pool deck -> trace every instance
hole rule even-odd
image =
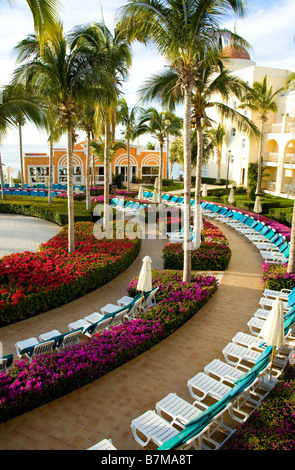
[[[132,420],[150,409],[154,409],[157,402],[171,392],[175,392],[187,401],[192,402],[186,382],[198,372],[202,371],[205,365],[215,358],[223,359],[222,350],[239,330],[250,334],[247,323],[259,306],[258,304],[263,290],[260,277],[262,261],[260,254],[254,245],[234,230],[212,219],[212,223],[221,228],[228,240],[232,251],[232,256],[227,272],[219,273],[220,285],[217,291],[209,301],[197,314],[178,330],[153,348],[94,382],[80,389],[29,412],[0,424],[0,450],[85,450],[105,438],[111,438],[117,450],[138,450],[142,449],[133,438],[130,425]],[[15,342],[55,329],[63,332],[68,331],[68,324],[98,310],[107,303],[114,302],[125,293],[131,278],[138,275],[145,255],[152,257],[152,268],[159,269],[163,267],[161,253],[166,240],[155,240],[143,240],[140,254],[127,270],[108,284],[82,298],[58,308],[32,318],[0,329],[0,340],[3,345],[4,354],[15,353]],[[154,445],[146,449],[157,449]]]

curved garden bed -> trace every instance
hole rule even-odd
[[[192,270],[206,270],[221,271],[226,270],[229,264],[231,256],[231,251],[227,240],[220,229],[204,219],[203,223],[202,238],[200,247],[196,250],[192,250]],[[183,247],[182,243],[175,242],[177,243],[168,242],[165,246],[163,251],[164,267],[166,269],[183,269]]]
[[[139,252],[141,244],[141,239],[103,239],[99,240],[93,236],[93,222],[75,222],[75,251],[69,255],[67,250],[68,234],[66,225],[57,235],[47,242],[41,245],[37,253],[26,252],[14,254],[3,257],[0,261],[0,326],[4,326],[36,315],[74,300],[98,288],[111,280],[126,269],[135,259]]]
[[[93,381],[147,350],[164,339],[198,312],[201,307],[205,304],[217,289],[217,280],[212,276],[205,276],[193,275],[191,284],[182,283],[182,273],[173,271],[153,271],[153,286],[159,286],[156,305],[140,315],[138,318],[107,330],[78,345],[66,348],[60,352],[56,351],[34,357],[31,363],[26,360],[16,360],[6,372],[0,372],[0,422],[4,421],[30,410],[77,389]],[[132,279],[127,293],[131,294],[135,292],[135,279]]]

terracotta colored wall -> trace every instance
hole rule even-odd
[[[136,165],[137,169],[137,176],[141,179],[141,167],[143,163],[146,166],[155,166],[159,161],[159,151],[149,150],[141,150],[137,153],[136,147],[130,146],[130,165]],[[61,164],[66,166],[67,154],[66,148],[54,149],[53,166],[54,164],[54,180],[56,184],[58,181],[58,169]],[[80,142],[74,146],[74,157],[73,155],[74,165],[82,165],[83,169],[83,175],[85,178],[86,170],[86,156],[84,152],[84,142]],[[28,178],[28,166],[40,166],[49,164],[49,157],[31,156],[31,155],[24,158],[25,166],[25,177],[26,183]],[[127,151],[123,148],[116,151],[111,162],[111,173],[114,174],[116,165],[127,165]],[[166,178],[166,152],[163,153],[163,177]],[[95,164],[103,166],[103,162],[100,162],[96,156],[95,158]]]

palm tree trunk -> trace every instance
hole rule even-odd
[[[201,182],[202,169],[203,149],[203,134],[200,119],[197,122],[197,129],[198,147],[197,154],[196,171],[195,194],[194,222],[194,249],[198,249],[200,247],[201,237],[201,219],[200,221],[201,210],[200,206],[201,202],[200,198]]]
[[[184,88],[184,119],[183,128],[184,132],[183,135],[184,143],[183,141],[184,153],[184,214],[183,212],[184,220],[184,240],[183,247],[184,253],[183,276],[183,282],[191,283],[191,246],[190,223],[190,206],[191,184],[191,85],[186,84]]]
[[[128,137],[127,142],[127,191],[131,190],[130,189],[130,141]]]
[[[49,179],[48,198],[48,203],[52,203],[52,193],[53,175],[53,142],[52,138],[50,138],[49,145]]]
[[[218,149],[217,152],[217,180],[217,184],[220,184],[221,180],[221,160],[222,156],[220,151]]]
[[[0,177],[1,187],[1,191],[2,199],[5,199],[5,192],[4,183],[3,170],[2,161],[1,152],[0,155]]]
[[[93,152],[92,153],[92,169],[91,184],[92,184],[94,188],[95,186],[95,156]],[[92,140],[95,140],[94,135],[92,135]]]
[[[159,204],[162,204],[162,189],[163,171],[163,150],[164,142],[161,141],[159,142],[160,146],[160,157],[159,176],[159,182],[158,186],[159,196],[159,201],[158,199]]]
[[[262,168],[262,147],[263,135],[264,121],[265,120],[261,119],[261,124],[260,129],[261,135],[259,143],[258,163],[257,184],[256,193],[259,194],[260,194],[261,190],[261,186]]]
[[[105,147],[104,152],[105,150],[104,161],[104,221],[105,231],[108,232],[109,230],[109,186],[110,182],[109,173],[110,146],[110,136],[111,138],[110,121],[109,113],[107,110],[105,120]]]
[[[73,186],[73,140],[72,123],[68,121],[67,130],[67,184],[68,206],[68,252],[71,253],[74,251],[74,209]]]
[[[287,273],[291,274],[295,273],[295,201],[293,207],[293,212],[291,229],[290,248],[289,260],[287,268]]]
[[[23,160],[23,153],[22,134],[22,125],[20,121],[18,125],[19,129],[19,142],[20,160],[20,165],[21,183],[21,188],[24,189],[24,179]]]
[[[166,177],[168,180],[170,176],[169,173],[169,143],[170,145],[169,139],[169,135],[167,135],[167,145],[166,162]]]
[[[86,209],[89,210],[90,210],[91,206],[90,201],[90,133],[91,132],[87,131],[86,140]]]

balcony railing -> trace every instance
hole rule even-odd
[[[263,156],[263,162],[267,163],[268,162],[273,162],[277,163],[278,162],[279,154],[274,152],[265,152]]]
[[[275,123],[271,124],[269,123],[265,124],[264,128],[264,132],[267,133],[291,133],[295,134],[295,122],[294,118],[289,117],[287,121],[284,121],[280,123]]]

